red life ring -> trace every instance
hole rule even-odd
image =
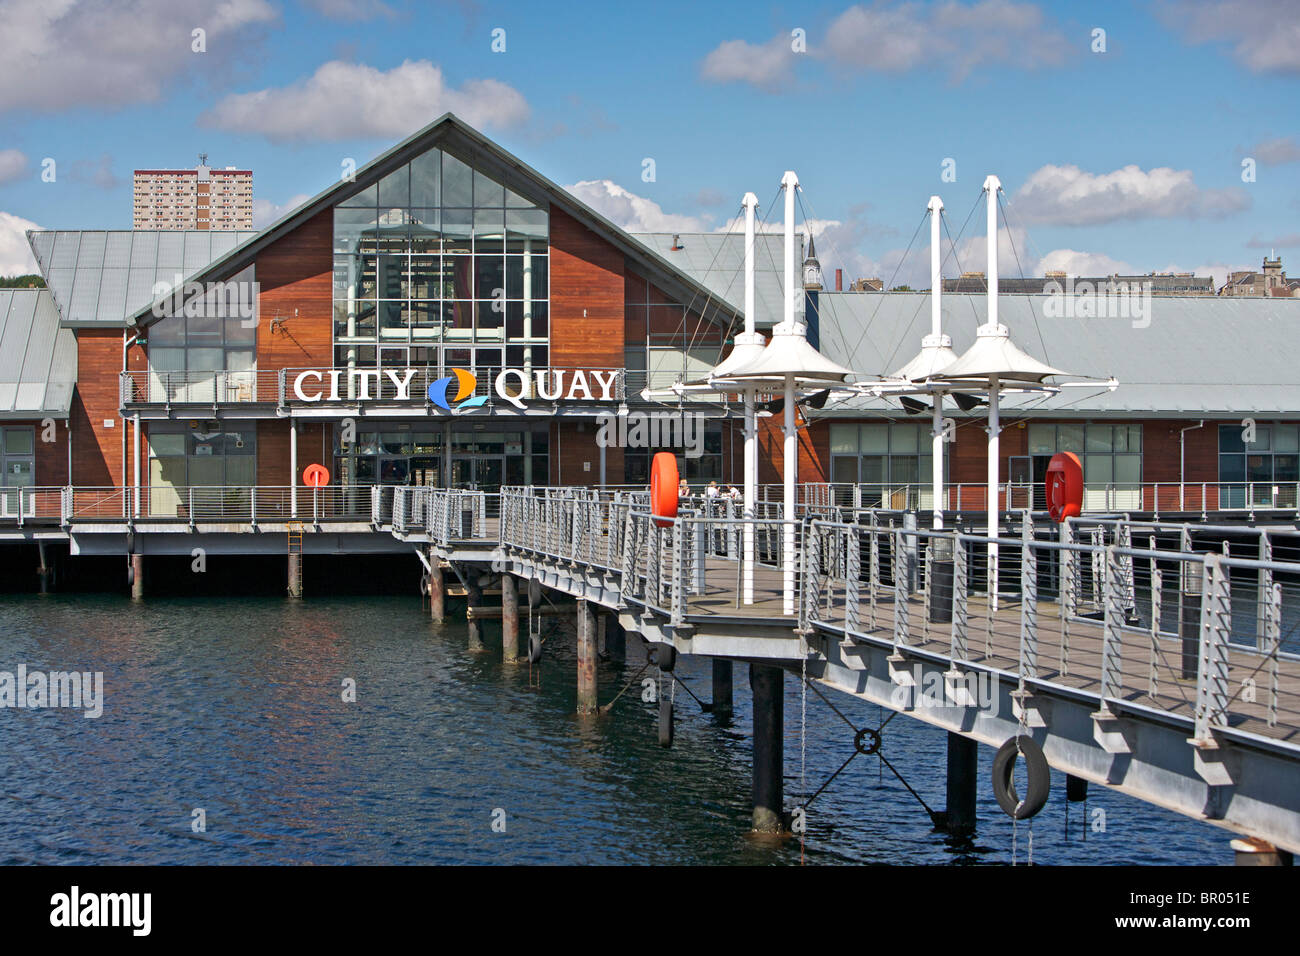
[[[668,452],[659,452],[654,456],[651,472],[651,512],[656,518],[656,524],[662,527],[671,526],[671,519],[676,517],[678,509],[678,490],[679,476],[675,456]]]
[[[303,472],[303,484],[309,487],[320,487],[328,484],[330,478],[329,471],[322,464],[311,464],[306,467]]]
[[[1080,460],[1074,453],[1062,452],[1054,455],[1050,461],[1045,478],[1046,501],[1050,517],[1055,523],[1061,523],[1067,518],[1077,516],[1081,513],[1083,497],[1083,472]]]

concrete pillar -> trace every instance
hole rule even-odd
[[[519,612],[517,579],[511,574],[506,573],[501,576],[502,604],[503,663],[514,663],[520,658],[519,631]]]
[[[957,835],[972,835],[976,829],[976,819],[978,745],[976,741],[950,731],[947,735],[947,752],[946,825],[948,832]]]
[[[301,552],[289,551],[288,556],[288,593],[291,598],[302,598],[302,583],[301,564],[302,556]]]
[[[131,570],[132,574],[131,589],[131,600],[142,600],[144,596],[144,555],[137,552],[131,554]]]
[[[45,540],[38,540],[39,563],[37,572],[38,576],[38,589],[40,594],[48,594],[51,588],[52,570],[47,559],[46,544]]]
[[[432,620],[437,623],[442,623],[445,617],[445,585],[443,569],[439,558],[435,555],[430,555],[431,568],[429,574],[429,600]]]
[[[597,709],[597,663],[596,630],[594,618],[590,604],[584,598],[577,601],[577,709],[580,714],[594,713]]]
[[[784,830],[783,788],[783,671],[780,667],[751,663],[750,668],[750,681],[753,697],[753,710],[752,827],[754,831],[770,833]]]
[[[716,658],[712,659],[712,713],[716,716],[726,717],[731,715],[733,710],[733,664],[729,659]]]
[[[482,607],[482,593],[481,588],[477,581],[477,572],[472,569],[467,569],[470,576],[467,586],[468,649],[472,652],[480,652],[486,649],[483,641],[481,620],[473,615]]]

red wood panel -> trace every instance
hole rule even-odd
[[[332,210],[325,210],[258,254],[254,275],[260,287],[257,350],[258,369],[333,366],[332,326]]]
[[[257,480],[260,485],[273,486],[286,486],[292,483],[290,475],[290,422],[282,420],[268,421],[264,420],[257,423]],[[313,463],[324,464],[330,471],[332,484],[338,481],[331,446],[332,427],[326,423],[300,423],[298,437],[298,470],[296,483],[302,485],[302,471]]]
[[[555,367],[622,368],[624,363],[624,259],[622,254],[606,241],[558,209],[552,207],[550,222],[550,362]]]
[[[123,422],[119,415],[119,375],[122,368],[123,331],[119,329],[81,329],[76,331],[78,350],[77,384],[71,411],[73,456],[72,483],[83,486],[118,486],[122,485],[123,453]]]
[[[593,419],[589,421],[571,421],[557,422],[552,426],[550,440],[550,483],[555,484],[578,485],[597,485],[600,481],[600,449],[597,443],[598,423]],[[605,450],[606,458],[606,482],[611,485],[624,483],[624,449],[608,446]]]

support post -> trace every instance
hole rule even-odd
[[[302,598],[301,565],[302,553],[297,551],[289,551],[287,564],[288,582],[287,588],[290,598]]]
[[[445,589],[444,574],[440,559],[435,555],[431,553],[430,558],[429,585],[429,597],[432,622],[442,623],[445,617]]]
[[[762,833],[777,833],[784,830],[783,781],[783,670],[776,666],[750,663],[750,681],[753,698],[752,830]]]
[[[517,580],[512,574],[506,573],[501,577],[502,603],[503,663],[515,663],[519,658],[519,625]]]
[[[947,753],[946,824],[948,832],[955,835],[971,835],[975,832],[977,816],[976,811],[978,748],[977,742],[960,734],[949,732],[947,736]]]
[[[298,430],[297,420],[292,420],[290,428],[290,515],[295,519],[298,515],[298,464],[298,450],[297,446]]]
[[[733,665],[731,660],[720,658],[712,658],[712,713],[716,716],[728,717],[733,713]]]
[[[142,553],[136,552],[131,554],[131,569],[132,573],[131,592],[132,601],[142,600],[144,596],[144,557]]]
[[[50,566],[47,559],[46,546],[46,542],[42,539],[38,539],[37,543],[38,545],[39,563],[38,568],[38,583],[39,593],[43,595],[49,593],[50,589],[50,579],[52,575]]]
[[[597,712],[597,663],[596,632],[594,616],[589,601],[580,598],[577,603],[577,710],[579,714],[590,714]]]
[[[482,605],[482,591],[477,581],[477,572],[471,568],[466,570],[469,577],[467,586],[468,649],[472,652],[480,652],[485,650],[480,619],[475,615]]]

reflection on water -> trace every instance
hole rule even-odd
[[[104,671],[104,715],[93,721],[74,711],[0,710],[0,863],[799,863],[799,840],[775,847],[746,840],[750,808],[750,711],[746,670],[737,665],[734,720],[720,723],[678,690],[676,743],[670,751],[656,745],[655,708],[630,691],[607,718],[576,717],[572,638],[551,639],[541,667],[503,667],[496,652],[469,654],[463,624],[430,625],[413,598],[283,599],[156,599],[134,606],[114,596],[0,596],[0,669]],[[981,747],[980,833],[973,845],[954,845],[935,832],[918,803],[875,757],[859,757],[811,806],[802,854],[809,863],[1010,863],[1012,823],[998,811],[986,781],[993,751]],[[1033,822],[1034,860],[1041,863],[1229,863],[1228,834],[1095,787],[1086,808],[1093,823],[1104,810],[1105,832],[1084,832],[1084,805],[1070,805],[1068,838],[1063,780],[1057,774],[1049,807]],[[787,679],[786,805],[818,788],[852,750],[852,731],[811,693],[802,735],[799,684]],[[885,732],[885,753],[929,805],[943,807],[945,735],[901,716]],[[601,700],[609,700],[645,659],[630,638],[628,663],[601,664]],[[683,657],[677,670],[698,695],[709,699],[709,662]],[[880,725],[878,709],[833,695],[834,702],[858,727]],[[206,811],[206,833],[190,829],[194,809]],[[342,700],[346,678],[356,680],[357,703]],[[1016,837],[1023,862],[1030,828],[1022,822]],[[491,828],[497,809],[505,811],[506,833]]]

